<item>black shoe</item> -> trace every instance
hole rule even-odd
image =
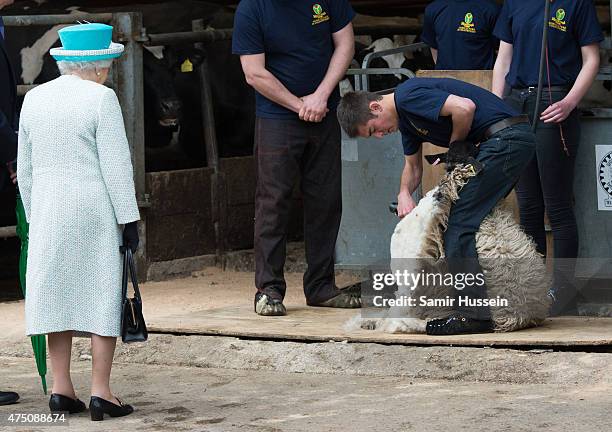
[[[493,322],[489,320],[478,320],[458,315],[452,315],[446,318],[430,320],[426,325],[426,333],[429,335],[452,335],[461,334],[484,333],[493,332]]]
[[[254,303],[254,309],[257,314],[264,316],[283,316],[287,314],[286,309],[281,300],[271,297],[267,294],[261,292],[257,292],[255,296]]]
[[[49,406],[51,412],[67,412],[71,414],[78,413],[85,411],[86,407],[84,403],[78,399],[73,399],[69,397],[59,394],[55,394],[50,395]]]
[[[121,405],[117,405],[99,397],[91,396],[89,408],[92,421],[101,421],[104,419],[104,415],[107,414],[113,417],[120,417],[130,415],[134,410],[131,405],[124,404],[118,399]]]
[[[0,391],[0,405],[8,405],[16,403],[19,399],[19,395],[17,393],[13,392],[8,392]]]

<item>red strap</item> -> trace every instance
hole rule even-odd
[[[552,95],[550,75],[549,61],[548,54],[548,46],[545,47],[546,63],[547,79],[548,83],[549,97],[549,102],[551,106],[553,103],[552,99]],[[563,149],[567,156],[569,156],[569,151],[567,147],[563,132],[562,125],[560,121],[558,124],[559,128],[561,141],[563,146]]]

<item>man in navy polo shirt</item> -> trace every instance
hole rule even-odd
[[[483,70],[492,69],[494,62],[494,55],[498,40],[493,36],[493,32],[500,8],[493,0],[437,0],[426,6],[422,36],[422,41],[429,45],[437,70]]]
[[[287,311],[282,303],[286,289],[283,271],[286,254],[287,230],[292,194],[296,179],[300,174],[304,208],[304,236],[308,268],[304,276],[303,285],[307,304],[313,306],[346,307],[360,307],[360,297],[355,289],[339,290],[334,281],[334,252],[341,216],[341,182],[340,129],[334,112],[339,100],[338,83],[343,77],[354,55],[354,36],[351,22],[355,14],[347,0],[288,1],[284,0],[242,0],[236,11],[233,36],[233,53],[239,55],[247,82],[256,90],[256,107],[255,154],[257,178],[255,202],[255,245],[256,283],[255,312],[261,315],[284,315]]]
[[[521,116],[496,96],[482,88],[453,79],[437,78],[413,78],[397,87],[395,93],[382,96],[367,92],[352,92],[345,95],[338,108],[338,116],[341,126],[349,136],[380,137],[397,131],[401,132],[405,158],[405,165],[401,177],[398,199],[398,215],[404,218],[416,205],[411,196],[421,182],[422,172],[422,142],[429,142],[452,149],[455,142],[468,141],[480,144],[477,159],[485,168],[475,177],[471,178],[459,193],[459,199],[451,209],[444,239],[445,252],[451,273],[481,273],[475,242],[475,235],[482,221],[502,198],[509,193],[534,152],[535,143],[526,118]],[[430,321],[426,328],[428,334],[451,334],[484,332],[493,330],[489,307],[458,307],[453,315],[447,319]],[[487,299],[486,287],[473,285],[462,290],[461,294],[473,299]]]

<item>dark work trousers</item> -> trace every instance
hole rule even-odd
[[[529,128],[529,124],[524,123],[506,128],[491,136],[488,140],[481,143],[477,159],[484,164],[483,170],[476,176],[469,179],[459,194],[459,198],[450,210],[447,229],[444,235],[444,246],[450,272],[455,275],[462,273],[469,273],[476,275],[482,272],[477,253],[475,235],[484,219],[498,203],[503,198],[510,192],[524,169],[533,156],[535,148],[535,139]],[[472,306],[460,305],[456,302],[456,310],[466,317],[481,320],[491,320],[491,315],[489,306]],[[456,295],[475,301],[488,298],[485,285],[472,284],[456,291]]]
[[[521,224],[527,234],[533,238],[540,253],[547,256],[544,213],[548,214],[553,236],[554,262],[553,292],[556,299],[551,310],[553,316],[564,311],[570,313],[576,313],[576,289],[574,281],[575,260],[578,250],[578,232],[573,206],[573,186],[575,161],[580,138],[579,110],[575,110],[561,124],[569,156],[564,151],[558,124],[539,122],[536,131],[536,152],[517,184],[516,189],[520,212]],[[506,99],[509,104],[521,112],[529,115],[531,122],[536,101],[536,90],[520,89],[513,89]],[[550,105],[548,89],[544,88],[539,109],[540,114]],[[567,91],[552,91],[552,102],[558,102],[567,95]]]
[[[341,137],[339,125],[334,112],[329,112],[321,123],[304,122],[298,119],[277,119],[257,118],[255,134],[255,157],[257,181],[256,185],[254,238],[256,271],[255,282],[257,290],[279,299],[284,299],[286,288],[283,269],[285,263],[288,222],[292,195],[296,180],[300,174],[304,209],[304,233],[307,270],[303,278],[303,288],[308,304],[318,304],[336,296],[338,292],[334,278],[334,251],[340,223],[342,207],[341,200]]]

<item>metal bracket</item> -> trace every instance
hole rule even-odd
[[[137,199],[137,204],[139,208],[150,208],[152,205],[150,199],[150,194],[146,193],[143,198],[144,199]]]

